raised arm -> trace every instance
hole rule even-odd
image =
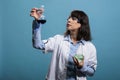
[[[44,44],[41,39],[41,24],[39,23],[35,20],[34,19],[32,26],[32,40],[33,46],[34,48],[44,50]]]
[[[43,8],[37,9],[39,8],[32,8],[31,13],[30,11],[30,16],[34,18],[36,20],[33,20],[32,29],[32,39],[33,47],[38,49],[42,49],[43,51],[44,47],[44,44],[41,39],[41,24],[42,23],[38,22],[40,18],[41,17],[43,12],[44,12],[44,9]],[[38,12],[38,10],[39,10],[39,11]]]

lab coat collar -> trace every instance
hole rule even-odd
[[[70,42],[72,42],[71,37],[70,39],[70,35],[68,35],[64,37],[64,40]],[[83,40],[78,41],[78,43],[82,43],[84,45],[85,40],[81,39]]]

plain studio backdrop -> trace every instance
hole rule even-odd
[[[93,77],[89,77],[89,79],[87,80],[120,80],[120,70],[119,72],[120,65],[119,61],[120,57],[120,36],[119,38],[120,32],[120,13],[119,6],[120,0],[0,0],[0,80],[44,80],[45,78],[46,73],[47,73],[51,58],[51,53],[49,54],[44,54],[39,50],[34,49],[32,46],[32,39],[31,41],[32,35],[32,22],[33,18],[29,16],[31,8],[36,7],[40,7],[40,5],[45,5],[45,11],[44,15],[47,20],[46,24],[42,26],[42,39],[46,39],[57,34],[63,34],[66,28],[66,22],[69,15],[71,11],[77,9],[85,11],[89,17],[92,35],[93,40],[92,41],[95,45],[97,49],[98,63],[97,71]]]

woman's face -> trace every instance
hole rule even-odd
[[[67,26],[66,24],[67,30],[74,31],[72,30],[77,30],[82,26],[80,25],[82,24],[78,23],[78,19],[75,17],[69,17],[67,21]]]

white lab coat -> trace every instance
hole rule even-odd
[[[44,51],[45,53],[49,52],[53,52],[52,57],[51,63],[50,66],[48,73],[46,77],[47,80],[66,80],[66,66],[69,54],[70,48],[70,44],[68,40],[66,39],[67,38],[61,35],[57,35],[55,36],[50,38],[47,40],[47,43],[46,40],[42,41],[45,42],[46,42],[45,45],[45,49]],[[84,41],[83,39],[82,43],[83,41],[84,45],[80,45],[77,51],[77,54],[81,54],[81,52],[84,56],[85,67],[86,66],[88,65],[94,67],[95,71],[96,69],[97,63],[96,50],[95,46],[89,41]],[[86,80],[86,77],[80,77],[76,75],[77,79],[78,80]],[[86,73],[86,69],[82,69],[81,71],[85,73]]]

